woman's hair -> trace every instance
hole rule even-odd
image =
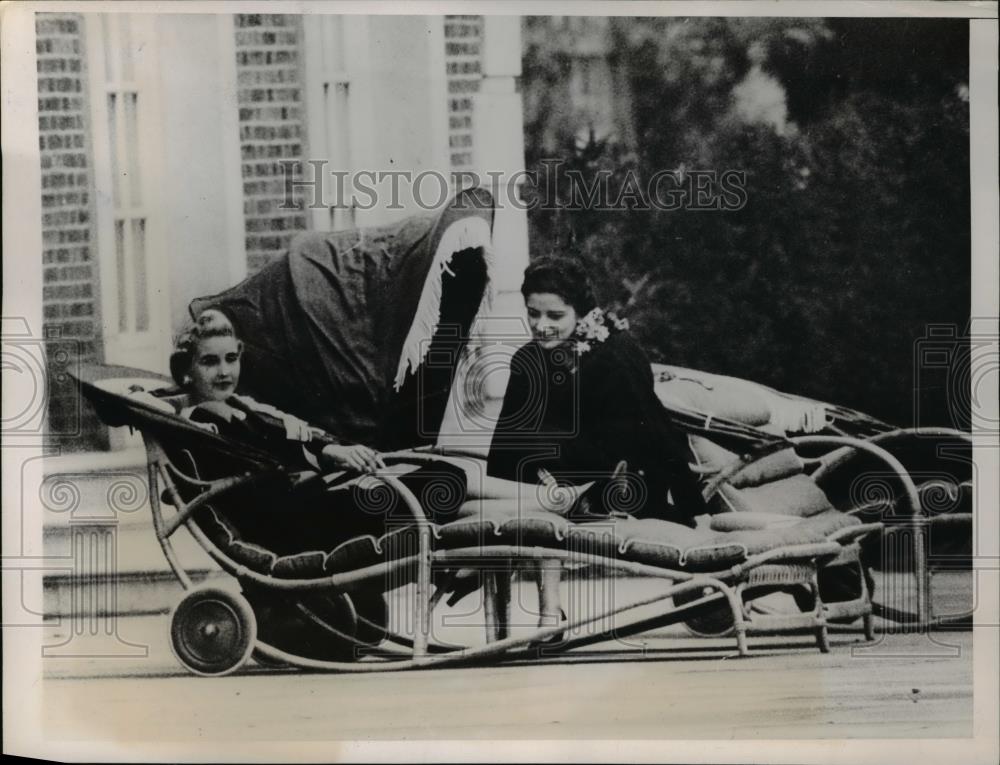
[[[176,337],[174,343],[174,349],[169,361],[170,372],[175,381],[179,386],[184,387],[187,383],[186,377],[190,370],[199,341],[213,337],[228,336],[237,337],[230,320],[222,312],[215,309],[206,309],[192,322],[187,325]]]
[[[577,314],[582,317],[597,305],[595,294],[584,267],[575,260],[561,256],[545,256],[532,261],[525,271],[521,292],[526,301],[530,294],[548,293],[557,295],[574,308]]]

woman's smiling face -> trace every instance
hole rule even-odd
[[[553,293],[530,293],[526,300],[527,314],[533,338],[541,347],[548,349],[554,348],[571,339],[576,328],[578,317],[575,309],[564,301],[562,297]]]
[[[242,350],[241,344],[234,336],[225,335],[199,339],[192,361],[190,372],[192,392],[199,402],[214,401],[223,401],[234,393],[239,380],[241,365],[240,359]]]

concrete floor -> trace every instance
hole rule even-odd
[[[52,646],[43,662],[43,722],[45,738],[52,741],[293,741],[459,739],[795,739],[968,737],[973,729],[971,633],[883,634],[874,645],[865,645],[857,633],[834,633],[832,653],[820,654],[809,636],[750,638],[754,656],[738,659],[732,639],[714,640],[689,636],[683,627],[672,627],[623,644],[608,643],[562,659],[512,665],[360,675],[311,673],[250,667],[231,677],[207,679],[190,676],[179,666],[168,647],[168,615],[119,617],[92,633],[69,620],[46,627],[45,645]],[[435,626],[438,636],[477,642],[483,632],[473,605],[444,614]],[[533,605],[526,597],[515,601],[527,615],[519,621],[527,630]]]

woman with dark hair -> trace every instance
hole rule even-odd
[[[628,331],[628,322],[600,309],[585,270],[569,258],[551,256],[535,260],[526,269],[522,287],[532,339],[512,357],[510,378],[488,458],[488,474],[520,481],[538,480],[579,483],[597,479],[598,483],[579,501],[598,513],[621,511],[640,517],[655,517],[693,525],[695,516],[706,512],[698,484],[687,463],[687,439],[674,427],[654,391],[653,376],[649,360]]]

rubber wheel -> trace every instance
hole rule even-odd
[[[178,661],[193,673],[203,676],[221,676],[231,673],[246,662],[253,651],[257,635],[257,623],[253,610],[245,598],[238,594],[221,588],[210,587],[191,591],[176,606],[171,617],[171,647]]]
[[[733,634],[734,626],[734,621],[731,609],[727,600],[723,599],[718,602],[705,606],[693,613],[683,622],[688,631],[692,634],[699,637],[725,637]],[[696,591],[692,591],[673,596],[674,606],[681,606],[701,598],[703,594]]]

